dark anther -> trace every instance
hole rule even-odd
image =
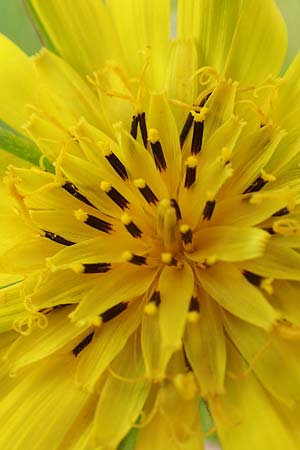
[[[104,323],[109,321],[111,320],[123,312],[127,308],[128,304],[129,303],[125,303],[121,302],[122,303],[119,303],[110,308],[103,313],[101,315],[102,319]]]
[[[188,189],[193,185],[196,179],[196,165],[195,167],[191,167],[187,166],[186,171],[185,182],[184,187]]]
[[[145,199],[149,204],[153,204],[156,205],[158,201],[158,199],[156,196],[147,184],[146,183],[145,187],[139,188],[139,190]]]
[[[160,142],[158,141],[154,143],[150,142],[151,146],[152,152],[154,158],[155,164],[157,168],[160,172],[166,170],[167,166],[164,156],[163,150]]]
[[[214,211],[216,203],[216,201],[214,200],[212,201],[207,201],[203,211],[203,220],[210,220]]]
[[[69,303],[65,303],[67,304],[61,304],[55,305],[53,306],[53,310],[63,309],[64,308],[73,304]]]
[[[73,348],[72,353],[73,353],[75,357],[77,357],[79,353],[83,351],[91,342],[93,338],[94,334],[94,332],[92,332],[83,339],[78,345]]]
[[[138,116],[134,115],[132,118],[131,129],[130,133],[133,138],[136,139],[137,137],[138,125],[139,121]]]
[[[203,137],[204,131],[204,121],[194,121],[193,136],[192,138],[191,153],[193,155],[199,154],[202,148]]]
[[[271,227],[267,227],[269,228],[264,228],[264,231],[268,232],[271,236],[272,235],[276,234],[273,228]]]
[[[189,312],[194,311],[200,312],[198,311],[200,311],[200,307],[197,297],[192,296],[190,302],[189,308]]]
[[[287,215],[288,214],[290,213],[289,209],[286,207],[284,208],[283,208],[277,211],[277,212],[273,214],[274,217]]]
[[[123,210],[127,208],[129,204],[129,201],[113,187],[111,187],[106,193],[111,199],[112,200]]]
[[[260,276],[249,271],[244,271],[243,274],[244,276],[247,280],[248,281],[255,286],[259,287],[263,278]]]
[[[154,304],[158,307],[160,305],[161,301],[160,292],[158,291],[154,291],[149,301],[149,302],[156,303]]]
[[[191,112],[190,112],[187,117],[181,132],[180,137],[180,147],[182,148],[190,130],[193,124],[193,116]]]
[[[87,274],[96,273],[105,273],[109,271],[111,267],[111,264],[107,263],[85,263],[87,264],[83,264],[84,269],[84,273],[89,273]]]
[[[267,181],[265,180],[260,176],[243,192],[243,194],[255,192],[257,192],[259,191],[266,185]]]
[[[187,227],[180,230],[181,234],[182,241],[183,241],[185,245],[190,244],[192,243],[193,239],[193,235],[192,230],[188,227]]]
[[[95,206],[84,196],[79,192],[77,187],[72,183],[68,181],[63,185],[62,184],[62,188],[66,190],[67,192],[80,201],[86,204],[87,205],[95,208]]]
[[[70,246],[75,244],[75,243],[64,238],[56,234],[49,231],[43,230],[44,234],[44,237],[49,239],[55,242],[66,246]]]
[[[182,216],[181,213],[180,208],[177,201],[175,201],[177,200],[173,198],[170,200],[171,206],[175,209],[177,220],[177,221],[181,220]]]
[[[131,221],[127,224],[125,224],[125,227],[132,236],[136,238],[140,238],[142,236],[142,232],[133,221]]]
[[[138,114],[138,119],[140,127],[143,143],[145,148],[147,148],[147,145],[148,135],[146,123],[145,112]]]
[[[111,230],[112,232],[112,226],[110,223],[91,215],[87,215],[87,219],[85,221],[86,224],[98,230],[106,233],[110,233]]]
[[[128,261],[132,264],[140,266],[146,264],[146,257],[133,254],[130,260]]]
[[[105,157],[118,175],[124,180],[128,179],[128,175],[125,167],[121,161],[119,159],[114,153],[110,153],[110,154],[105,156]]]

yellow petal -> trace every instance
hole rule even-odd
[[[266,244],[269,237],[268,233],[258,228],[234,227],[225,227],[222,226],[218,227],[211,227],[197,231],[193,240],[195,247],[200,249],[187,255],[188,258],[194,261],[203,261],[208,258],[214,257],[218,260],[231,262],[251,259],[259,256],[263,256]]]
[[[299,345],[288,341],[284,341],[275,335],[269,336],[264,332],[256,327],[250,325],[226,313],[225,320],[225,325],[227,333],[235,345],[263,385],[274,397],[290,406],[300,400],[300,372]],[[244,376],[241,373],[237,375]]]
[[[224,383],[226,356],[225,340],[220,312],[214,301],[203,293],[200,293],[200,320],[196,323],[187,323],[186,332],[184,339],[184,347],[186,351],[188,359],[198,380],[202,395],[206,397],[211,397],[224,392]]]
[[[162,272],[159,282],[159,288],[161,300],[161,303],[159,307],[159,321],[162,341],[161,343],[162,347],[170,347],[175,350],[181,347],[181,340],[183,333],[190,301],[193,293],[194,285],[194,278],[192,270],[189,265],[185,264],[181,269],[170,267],[165,267]]]
[[[200,282],[205,290],[223,307],[238,317],[246,321],[266,329],[270,328],[278,317],[277,313],[268,303],[259,290],[246,281],[242,274],[232,265],[228,263],[217,263],[216,265],[204,270],[198,270],[197,274]]]
[[[250,375],[238,381],[228,376],[225,384],[226,394],[221,400],[219,404],[215,402],[210,402],[210,406],[217,429],[223,450],[244,450],[263,449],[282,450],[283,448],[289,450],[297,450],[298,446],[298,442],[292,438],[289,428],[285,425],[280,416],[281,407],[276,410],[272,401],[253,374]],[[242,358],[232,345],[228,345],[228,370],[237,373],[241,373],[246,368]]]
[[[128,306],[126,311],[103,325],[96,332],[93,338],[92,345],[88,347],[87,351],[83,353],[79,361],[76,372],[76,381],[87,389],[92,392],[95,388],[97,382],[101,376],[116,356],[123,348],[126,344],[128,339],[137,327],[140,321],[141,309],[140,302],[138,301]]]
[[[273,74],[277,75],[284,60],[287,48],[287,31],[282,17],[274,1],[272,0],[252,0],[244,2],[237,22],[227,59],[225,74],[227,76],[240,81],[244,84],[257,84],[265,80],[269,74]]]
[[[111,33],[114,28],[111,20],[104,6],[96,0],[83,0],[77,1],[75,6],[73,0],[67,0],[62,3],[51,0],[46,2],[42,0],[33,0],[31,3],[34,8],[48,35],[58,52],[66,60],[75,67],[75,69],[84,75],[98,69],[108,57],[112,59],[118,57],[120,53],[119,43],[116,37],[111,41]]]
[[[72,369],[72,359],[65,356],[46,361],[16,380],[18,385],[12,390],[7,388],[6,380],[1,382],[6,391],[6,397],[2,396],[1,407],[3,429],[0,436],[0,444],[2,448],[17,450],[24,450],[24,442],[31,450],[43,450],[47,448],[57,448],[61,441],[81,410],[89,395],[75,387],[74,382],[70,376]]]
[[[125,380],[115,378],[113,375],[108,375],[100,396],[93,423],[93,439],[96,444],[101,445],[104,449],[116,448],[120,441],[130,430],[140,414],[147,396],[150,388],[149,384],[143,378],[143,365],[137,336],[134,335],[114,362],[112,366],[112,370]]]
[[[0,86],[1,119],[16,129],[22,132],[21,126],[27,117],[26,104],[34,103],[36,94],[36,82],[34,69],[29,57],[24,53],[12,42],[4,35],[0,34],[1,73]]]

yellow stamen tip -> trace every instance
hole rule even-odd
[[[150,141],[152,143],[157,143],[155,142],[159,141],[159,135],[158,130],[154,128],[150,128],[148,131],[148,141]]]
[[[96,316],[96,315],[90,318],[90,320],[91,325],[92,325],[98,328],[102,325],[103,321],[103,320],[100,316]]]
[[[111,188],[111,184],[105,181],[102,181],[100,184],[100,189],[105,192],[109,192],[109,191]]]
[[[146,315],[153,316],[156,314],[158,309],[155,303],[153,302],[149,302],[144,308],[144,312]]]
[[[192,168],[196,167],[197,165],[197,158],[194,156],[189,156],[186,161],[186,163],[187,167]]]
[[[206,107],[202,107],[199,112],[193,111],[191,112],[193,116],[195,122],[200,122],[204,121],[208,113],[209,109]]]
[[[192,372],[188,372],[187,374],[177,374],[174,378],[173,382],[175,387],[180,393],[184,400],[192,400],[197,394],[198,389],[195,378]]]
[[[161,261],[166,264],[170,264],[171,263],[173,259],[173,255],[172,254],[168,252],[165,252],[161,254]]]
[[[260,286],[264,291],[270,295],[272,295],[274,291],[272,284],[274,280],[271,278],[266,278],[261,281]]]
[[[185,234],[189,232],[190,230],[190,226],[186,224],[182,224],[180,227],[180,232],[183,234]]]
[[[198,323],[200,319],[200,313],[197,311],[190,311],[189,313],[188,311],[187,320],[188,322],[194,324],[194,323]]]
[[[215,264],[217,260],[217,257],[214,255],[210,256],[206,259],[206,264],[209,266],[211,266]]]
[[[261,170],[261,175],[264,181],[271,182],[276,181],[276,176],[274,174],[270,174],[266,172],[263,170]]]
[[[122,254],[122,259],[124,262],[128,262],[132,260],[133,256],[132,252],[128,251],[124,251]]]
[[[126,213],[125,213],[121,216],[121,220],[122,224],[127,225],[129,225],[131,222],[132,221],[130,216]]]
[[[88,218],[88,214],[81,209],[77,209],[79,210],[75,210],[74,213],[75,218],[81,222],[85,222]]]
[[[103,156],[108,156],[111,152],[109,144],[103,141],[100,141],[97,143],[103,154]]]
[[[135,179],[134,182],[135,187],[142,189],[146,187],[146,183],[144,179],[140,178],[139,179]]]
[[[79,263],[72,263],[70,267],[74,272],[80,274],[78,273],[82,273],[84,272],[84,268],[83,264]]]

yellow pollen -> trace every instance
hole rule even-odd
[[[213,192],[209,191],[206,192],[206,197],[208,201],[214,201],[214,199],[215,197]]]
[[[270,295],[272,295],[274,291],[272,284],[274,280],[271,278],[266,278],[261,281],[260,286],[264,291]]]
[[[122,254],[122,260],[125,262],[130,262],[132,260],[133,256],[132,252],[128,251],[124,251]]]
[[[75,210],[74,213],[75,218],[81,222],[85,222],[88,218],[88,214],[81,209],[77,209],[79,210]]]
[[[169,252],[165,252],[161,254],[161,261],[166,264],[170,264],[171,263],[173,259],[173,255]]]
[[[297,236],[300,232],[300,225],[298,221],[293,219],[280,219],[282,220],[275,221],[273,225],[273,229],[275,233],[286,235],[290,235],[297,234]]]
[[[227,147],[223,147],[221,151],[220,160],[219,158],[220,162],[224,163],[228,163],[232,154],[232,150]]]
[[[186,224],[182,224],[180,227],[180,232],[183,234],[185,234],[190,231],[190,226]]]
[[[177,374],[174,378],[173,382],[175,387],[179,392],[184,400],[192,400],[197,395],[198,389],[195,378],[192,372],[188,372],[187,374]]]
[[[191,168],[195,168],[197,165],[197,158],[193,156],[189,156],[187,159],[185,165],[186,163],[187,167]]]
[[[89,318],[90,324],[98,328],[102,325],[103,321],[103,320],[100,316],[94,315],[96,316],[93,316]]]
[[[200,122],[204,121],[206,117],[209,110],[207,107],[202,107],[199,112],[193,111],[191,111],[192,116],[193,116],[195,122]]]
[[[132,220],[130,216],[126,213],[125,213],[121,216],[121,220],[122,224],[127,225],[129,225],[130,224]]]
[[[261,175],[264,181],[271,182],[276,181],[276,176],[272,174],[270,174],[266,172],[263,170],[261,170]]]
[[[154,144],[155,143],[158,141],[159,141],[159,135],[158,130],[154,128],[150,128],[148,131],[148,141]]]
[[[215,264],[217,260],[217,257],[214,255],[210,256],[206,259],[206,264],[209,266],[211,266]]]
[[[82,273],[84,272],[84,268],[83,264],[79,263],[72,263],[70,266],[71,270],[75,271],[73,272],[80,274],[78,273]]]
[[[197,311],[190,311],[189,313],[188,311],[187,320],[188,322],[194,324],[194,323],[198,323],[200,319],[200,313]]]
[[[103,154],[103,156],[108,156],[111,152],[111,150],[109,144],[103,141],[100,141],[97,143]]]
[[[146,187],[146,181],[144,179],[140,178],[139,179],[135,179],[134,182],[134,186],[140,189],[142,189]]]
[[[105,181],[102,181],[100,184],[100,189],[105,192],[106,192],[106,193],[110,191],[111,187],[111,184]]]
[[[150,316],[154,316],[157,312],[158,309],[155,303],[153,302],[149,302],[146,306],[145,304],[144,310],[145,314]]]

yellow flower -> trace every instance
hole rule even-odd
[[[286,50],[286,30],[273,0],[179,0],[177,37],[171,42],[169,1],[111,0],[104,3],[98,0],[30,0],[59,56],[45,49],[30,59],[4,37],[0,38],[1,62],[0,85],[1,119],[30,137],[54,166],[54,174],[40,168],[9,167],[4,181],[10,196],[1,206],[0,280],[1,284],[1,396],[0,449],[11,450],[114,450],[133,426],[139,428],[135,450],[202,450],[204,437],[198,411],[199,397],[206,399],[224,450],[295,450],[299,449],[300,391],[299,308],[300,254],[300,156],[300,57],[296,58],[282,79],[278,75]]]

